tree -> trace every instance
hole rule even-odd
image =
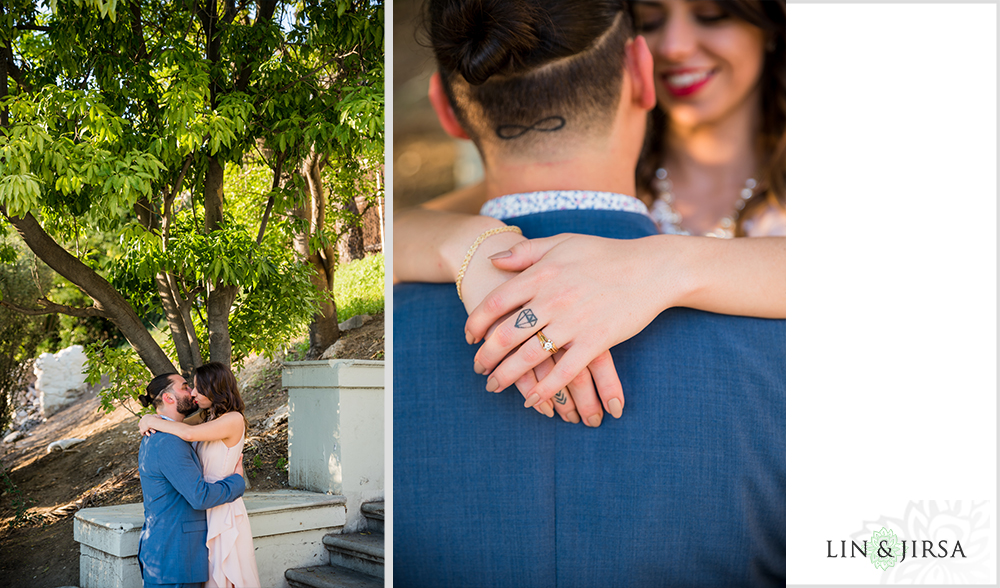
[[[381,182],[374,179],[381,176],[384,145],[384,76],[383,17],[380,5],[337,3],[318,3],[305,9],[306,16],[314,22],[339,22],[345,26],[315,28],[318,49],[307,49],[301,53],[303,68],[292,75],[301,82],[282,94],[283,107],[310,114],[303,119],[264,122],[280,130],[267,145],[272,161],[279,165],[294,158],[293,182],[301,191],[300,199],[290,209],[299,222],[294,242],[295,249],[311,270],[312,284],[324,295],[310,325],[310,356],[314,358],[339,338],[338,318],[332,294],[337,256],[336,242],[353,226],[360,224],[362,211],[355,206],[355,195],[363,194],[368,205],[376,203],[381,195]]]
[[[301,2],[214,0],[53,0],[50,11],[27,0],[16,0],[0,17],[0,213],[38,257],[94,300],[90,307],[71,307],[44,299],[30,307],[1,303],[27,314],[63,313],[75,316],[104,316],[114,323],[154,374],[174,370],[173,361],[148,332],[148,323],[162,315],[168,324],[178,367],[187,373],[207,358],[229,364],[252,350],[267,350],[285,340],[327,300],[310,285],[320,285],[315,264],[303,265],[288,246],[294,235],[307,235],[306,257],[326,248],[332,236],[324,229],[325,215],[302,218],[303,194],[316,194],[299,170],[314,158],[341,162],[356,156],[382,157],[382,2]],[[96,255],[72,253],[62,244],[79,231],[120,235],[116,249]],[[272,179],[268,187],[226,180],[253,163],[267,165]]]

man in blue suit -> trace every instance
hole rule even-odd
[[[171,434],[156,434],[143,437],[139,448],[138,466],[142,488],[145,519],[141,534],[138,556],[144,587],[198,588],[209,579],[206,509],[235,500],[245,492],[245,484],[240,463],[236,473],[211,485],[203,480],[201,465],[191,444]],[[154,405],[160,418],[180,421],[196,410],[189,385],[179,374],[163,374],[154,378],[147,387],[147,393],[138,397],[144,406]]]

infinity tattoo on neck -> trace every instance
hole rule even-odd
[[[553,132],[562,129],[566,124],[566,120],[561,116],[556,115],[543,118],[529,125],[507,124],[501,125],[496,128],[496,134],[501,139],[507,140],[519,138],[530,131],[545,132]]]

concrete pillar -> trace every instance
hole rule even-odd
[[[362,502],[384,499],[384,394],[385,372],[383,361],[348,360],[285,362],[282,377],[282,385],[289,391],[289,484],[298,488],[344,496],[347,501],[347,522],[343,532],[351,532],[362,526],[363,516],[360,509]]]

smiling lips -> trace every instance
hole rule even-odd
[[[677,97],[685,97],[693,94],[703,87],[715,75],[715,70],[675,70],[661,76],[665,87],[672,96]]]

